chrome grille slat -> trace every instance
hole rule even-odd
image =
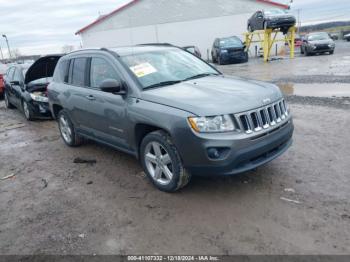
[[[288,111],[284,99],[281,100],[266,106],[253,110],[241,113],[234,115],[238,123],[240,130],[244,131],[245,133],[250,134],[254,132],[260,132],[261,130],[265,130],[269,128],[277,125],[283,122],[287,119],[288,115]]]

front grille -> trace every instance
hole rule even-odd
[[[329,49],[329,46],[326,44],[322,44],[324,45],[318,45],[316,46],[316,50],[325,50]]]
[[[286,104],[284,99],[283,99],[275,103],[250,111],[234,115],[237,121],[240,129],[248,134],[261,131],[277,125],[287,118],[289,114]]]

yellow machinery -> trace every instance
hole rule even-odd
[[[269,61],[269,59],[272,47],[273,47],[274,43],[279,42],[283,42],[288,43],[290,50],[290,58],[294,58],[295,44],[295,37],[296,27],[291,27],[288,31],[288,33],[284,35],[284,38],[277,38],[277,35],[283,31],[278,30],[268,29],[245,33],[245,39],[246,51],[248,51],[251,45],[251,43],[262,43],[263,48],[264,60],[265,62]],[[254,39],[255,35],[257,39]]]

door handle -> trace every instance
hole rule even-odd
[[[86,97],[87,99],[92,101],[97,99],[92,95],[87,95]]]

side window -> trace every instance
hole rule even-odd
[[[85,86],[85,74],[86,70],[87,58],[76,58],[72,61],[71,62],[70,67],[72,68],[70,76],[69,83],[76,86]]]
[[[111,65],[105,59],[101,58],[92,58],[91,62],[90,79],[90,86],[93,87],[98,88],[104,80],[109,79],[113,79],[118,80],[120,79],[117,73]]]
[[[20,69],[18,68],[16,68],[14,73],[13,80],[14,81],[20,81],[24,80],[22,78],[22,73]]]
[[[6,75],[7,81],[12,81],[13,79],[13,74],[15,69],[16,68],[12,67],[7,71]]]
[[[69,60],[64,60],[60,61],[56,69],[55,70],[54,75],[53,77],[55,82],[63,82],[67,83],[68,81],[68,72]]]

